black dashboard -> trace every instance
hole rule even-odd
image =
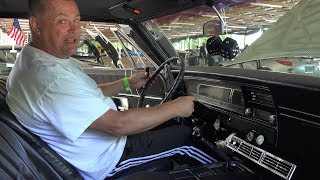
[[[248,141],[260,146],[261,145],[277,145],[277,132],[278,128],[277,123],[277,118],[276,110],[272,95],[269,89],[263,86],[255,86],[241,83],[218,80],[189,77],[185,77],[185,81],[188,93],[196,97],[197,101],[201,102],[206,105],[210,109],[214,110],[220,114],[216,120],[220,121],[219,123],[226,128],[233,129],[240,135]]]
[[[317,177],[317,169],[314,165],[314,161],[320,161],[320,156],[318,152],[319,146],[317,142],[320,135],[320,112],[316,105],[320,100],[320,83],[317,77],[308,77],[296,75],[290,75],[278,73],[245,71],[229,68],[231,69],[217,70],[213,72],[186,72],[184,79],[185,87],[188,94],[196,97],[197,101],[203,105],[198,110],[197,118],[211,125],[206,130],[208,139],[216,134],[219,129],[226,130],[230,133],[234,133],[243,143],[251,147],[256,147],[262,151],[281,158],[281,162],[289,162],[293,164],[297,167],[292,179],[299,179],[302,177]],[[222,137],[215,137],[210,140],[215,141]],[[277,166],[279,162],[272,164],[266,166]],[[236,139],[233,143],[237,144]]]

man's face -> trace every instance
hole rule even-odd
[[[48,6],[47,10],[38,18],[38,22],[39,32],[38,34],[39,38],[38,48],[39,48],[52,55],[61,58],[66,58],[76,53],[80,38],[80,16],[78,8],[75,2],[71,0],[47,0]]]

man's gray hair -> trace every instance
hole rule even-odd
[[[48,1],[46,0],[28,0],[29,16],[41,17],[39,16],[46,10],[47,10],[48,6],[47,8],[48,4],[47,6]]]

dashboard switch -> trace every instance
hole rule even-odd
[[[274,115],[270,115],[269,120],[269,121],[271,124],[275,124],[276,120],[276,116]]]
[[[253,113],[253,110],[250,108],[246,108],[244,114],[249,117],[252,117]]]
[[[232,118],[230,116],[227,120],[228,124],[231,124],[232,122]]]
[[[247,133],[246,138],[248,142],[250,142],[254,139],[255,135],[256,134],[252,131],[251,131]]]

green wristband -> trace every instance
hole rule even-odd
[[[128,77],[125,77],[121,80],[123,80],[123,84],[125,89],[127,92],[131,92],[131,90],[129,82]]]

